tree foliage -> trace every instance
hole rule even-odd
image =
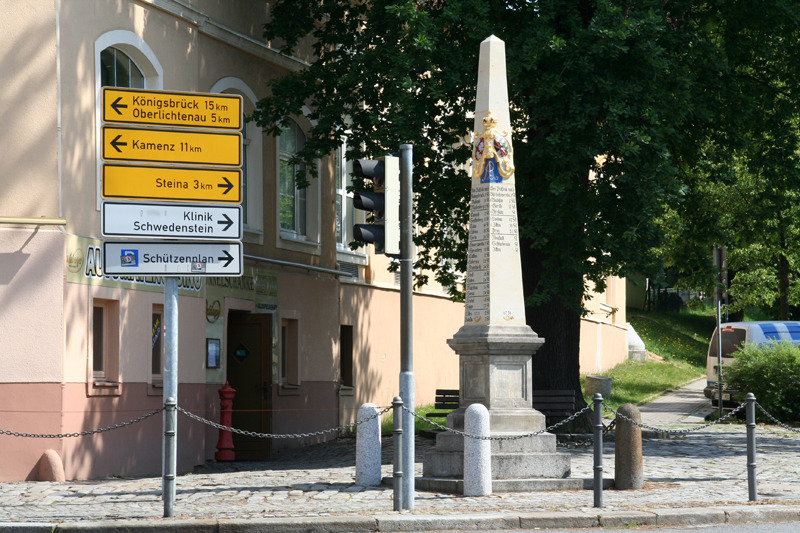
[[[667,265],[682,272],[685,286],[709,291],[717,277],[709,252],[714,245],[727,247],[731,282],[732,312],[751,305],[775,308],[779,318],[787,319],[789,302],[800,303],[800,289],[796,281],[800,266],[800,255],[793,244],[799,236],[800,222],[797,200],[800,193],[798,111],[800,55],[795,44],[800,37],[800,6],[791,2],[775,2],[767,9],[754,4],[734,2],[724,18],[720,17],[719,52],[734,82],[736,108],[732,108],[736,119],[725,143],[708,142],[703,146],[704,156],[690,177],[696,184],[689,195],[669,205],[662,221],[667,239],[659,251]]]
[[[770,50],[774,63],[784,61],[786,41],[760,41],[769,27],[777,24],[788,33],[796,8],[787,0],[775,0],[769,8],[742,0],[720,3],[685,0],[329,0],[276,0],[264,36],[283,43],[286,54],[310,31],[316,57],[307,69],[276,79],[254,115],[259,124],[275,132],[306,107],[314,125],[301,157],[309,161],[332,151],[347,134],[348,157],[379,156],[406,142],[414,144],[418,266],[436,269],[442,284],[452,283],[454,271],[464,270],[470,181],[464,167],[469,158],[470,114],[474,108],[479,43],[492,33],[505,41],[515,156],[518,204],[528,322],[547,342],[537,355],[539,388],[578,388],[578,334],[581,306],[589,288],[603,288],[607,276],[651,271],[658,262],[652,252],[665,244],[665,226],[675,239],[694,231],[703,235],[693,243],[718,239],[715,228],[693,214],[703,190],[712,193],[732,149],[743,147],[742,135],[759,111],[749,101],[760,96],[760,83],[775,91],[773,68],[762,60]],[[697,254],[697,247],[684,246],[685,255]],[[453,271],[439,266],[453,259]],[[712,216],[707,209],[697,209],[697,215]]]

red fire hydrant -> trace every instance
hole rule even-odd
[[[236,390],[231,387],[227,381],[224,385],[218,392],[221,400],[220,407],[220,424],[228,427],[232,427],[232,414],[233,400]],[[220,429],[218,440],[216,447],[218,451],[215,454],[215,460],[220,461],[231,461],[235,460],[235,456],[233,440],[231,431]]]

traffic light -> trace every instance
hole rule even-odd
[[[374,244],[377,252],[389,255],[400,255],[400,225],[399,221],[400,189],[400,158],[395,156],[386,156],[378,160],[360,159],[353,161],[353,172],[355,176],[372,179],[374,188],[370,191],[355,192],[353,198],[354,208],[372,212],[372,220],[370,224],[355,224],[353,228],[354,239],[361,242]]]

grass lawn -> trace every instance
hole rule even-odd
[[[642,404],[663,393],[680,387],[692,380],[704,376],[708,344],[716,324],[712,309],[701,312],[690,311],[664,312],[628,310],[627,318],[644,342],[647,350],[660,358],[643,361],[627,361],[600,375],[613,377],[611,399],[605,399],[605,403],[615,409],[624,403]],[[392,433],[393,418],[389,412],[382,420],[382,431],[384,435]],[[434,410],[433,405],[417,406],[415,411],[423,416]],[[436,427],[419,419],[415,419],[417,431]],[[581,386],[584,387],[585,377],[581,376]],[[436,419],[443,426],[446,419]],[[591,403],[591,398],[586,397],[587,402]]]
[[[391,435],[393,431],[393,413],[390,412],[382,416],[381,423],[381,431],[383,435]],[[433,412],[444,412],[447,410],[440,410],[434,409],[434,404],[429,404],[427,405],[415,407],[415,413],[421,416],[427,416],[428,413]],[[424,429],[438,429],[434,425],[415,417],[415,432]],[[444,426],[446,425],[446,418],[432,418],[432,420]]]
[[[625,403],[641,404],[664,392],[678,388],[688,382],[704,375],[708,345],[717,320],[708,311],[704,313],[684,311],[680,312],[647,312],[636,310],[628,310],[627,318],[644,342],[647,350],[661,358],[660,360],[630,361],[621,364],[601,375],[613,377],[612,396],[606,403],[614,408]]]

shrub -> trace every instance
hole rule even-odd
[[[771,345],[745,345],[741,350],[737,351],[733,362],[723,368],[724,379],[730,388],[740,392],[736,400],[743,401],[746,393],[752,392],[761,406],[780,421],[787,422],[800,420],[800,358],[800,348],[786,341]]]

